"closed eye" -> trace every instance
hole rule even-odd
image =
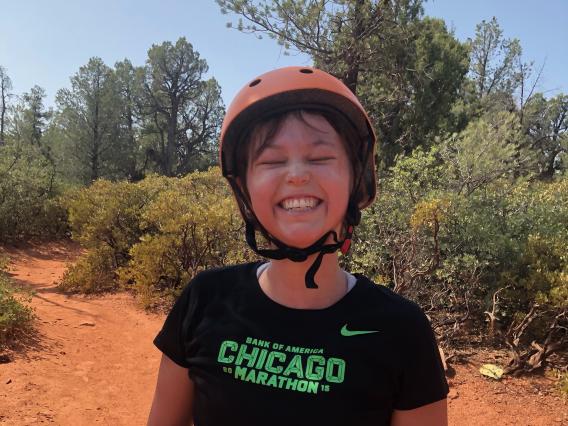
[[[313,158],[308,161],[318,163],[334,160],[336,158],[334,157],[320,157],[316,158]]]
[[[257,163],[260,165],[278,165],[283,164],[286,162],[283,160],[272,160],[268,161],[261,161]]]

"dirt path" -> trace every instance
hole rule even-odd
[[[48,423],[59,425],[145,425],[153,395],[160,354],[151,341],[162,325],[163,317],[147,314],[135,307],[133,299],[125,293],[93,298],[60,294],[54,289],[54,282],[62,276],[67,262],[72,261],[79,253],[79,248],[54,244],[42,248],[38,246],[10,250],[8,254],[14,259],[10,271],[18,284],[34,288],[37,292],[32,304],[39,318],[37,322],[38,335],[25,349],[13,355],[14,361],[0,366],[0,425],[22,425]]]
[[[112,295],[101,297],[68,296],[55,291],[54,284],[63,274],[67,264],[75,259],[80,252],[79,247],[54,243],[46,245],[6,249],[13,260],[10,271],[18,284],[33,288],[38,292],[31,302],[38,316],[36,336],[15,352],[9,354],[12,362],[0,365],[0,425],[32,425],[49,423],[59,425],[144,425],[150,408],[161,353],[152,344],[152,339],[161,327],[164,317],[145,313],[136,307],[131,297],[126,294]],[[485,356],[468,364],[455,366],[457,374],[450,380],[449,413],[451,426],[520,425],[543,426],[568,425],[568,406],[553,388],[550,380],[542,377],[526,379],[507,379],[501,382],[488,381],[477,373],[479,363],[492,361]]]

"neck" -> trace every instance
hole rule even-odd
[[[339,266],[337,253],[333,253],[324,255],[321,265],[315,276],[315,282],[319,285],[317,289],[306,288],[305,277],[308,270],[316,259],[318,252],[303,262],[294,262],[288,259],[278,260],[272,260],[270,265],[261,275],[259,279],[260,286],[267,296],[279,304],[293,308],[302,309],[321,309],[331,306],[343,297],[347,290],[347,279],[345,274]]]

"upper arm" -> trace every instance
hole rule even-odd
[[[189,369],[179,366],[163,353],[160,365],[155,393],[151,409],[148,420],[147,426],[152,426],[156,425],[165,426],[187,426],[192,424],[192,411],[194,391],[194,385],[188,374]]]
[[[406,410],[394,410],[391,420],[391,426],[448,426],[447,409],[447,399],[443,399],[414,409]]]

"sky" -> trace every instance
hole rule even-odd
[[[0,27],[0,65],[6,68],[13,84],[13,92],[18,95],[28,91],[35,85],[43,87],[47,94],[46,104],[53,107],[57,90],[70,86],[70,79],[92,56],[99,56],[108,66],[127,58],[135,65],[144,65],[149,47],[167,41],[174,42],[184,35],[210,67],[206,77],[215,77],[221,86],[223,98],[226,106],[242,86],[268,70],[289,65],[311,65],[309,57],[299,54],[286,55],[273,39],[266,38],[262,40],[226,27],[232,16],[222,14],[214,0],[89,0],[22,0],[16,1],[0,0],[2,15]],[[474,36],[478,22],[496,17],[506,38],[519,38],[525,61],[534,61],[536,70],[544,64],[544,70],[537,89],[549,97],[568,92],[568,0],[475,0],[430,0],[425,3],[425,15],[442,18],[461,41]]]

